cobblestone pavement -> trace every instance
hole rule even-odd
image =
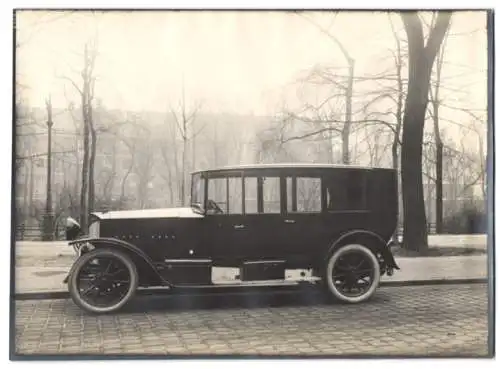
[[[156,354],[208,355],[213,354],[288,355],[421,355],[470,356],[487,355],[487,286],[482,284],[469,285],[381,288],[370,303],[351,305],[326,303],[313,295],[279,295],[269,298],[245,295],[199,297],[196,301],[183,297],[170,297],[138,298],[130,304],[126,310],[115,315],[96,316],[86,315],[69,300],[17,301],[15,321],[15,350],[17,354]]]

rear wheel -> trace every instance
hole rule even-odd
[[[84,310],[91,313],[108,313],[117,311],[121,308],[133,297],[138,285],[138,273],[135,265],[128,255],[120,251],[113,249],[94,249],[80,257],[76,262],[73,270],[68,282],[68,287],[70,295],[75,304]]]
[[[357,303],[365,301],[372,297],[380,282],[380,278],[381,274],[379,261],[372,251],[368,247],[358,244],[350,244],[341,247],[332,253],[327,262],[324,279],[327,289],[334,298],[347,303]]]

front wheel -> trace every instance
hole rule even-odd
[[[372,251],[368,247],[358,244],[350,244],[341,247],[332,253],[327,262],[325,274],[326,287],[333,297],[343,302],[352,303],[364,302],[372,297],[379,284],[381,274],[379,261]]]
[[[133,297],[138,285],[138,273],[135,265],[128,255],[118,250],[112,249],[95,249],[82,255],[75,263],[74,268],[68,281],[68,287],[70,295],[75,304],[84,310],[91,313],[108,313],[117,311],[121,308]]]

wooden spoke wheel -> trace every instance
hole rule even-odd
[[[128,255],[120,251],[113,249],[95,249],[83,255],[76,261],[72,272],[68,282],[68,286],[71,298],[77,305],[88,312],[95,313],[108,313],[117,311],[122,307],[133,297],[138,285],[138,276],[136,267]]]
[[[357,303],[365,301],[372,297],[379,284],[381,274],[379,262],[377,258],[369,248],[363,245],[355,244],[351,244],[343,246],[334,252],[327,261],[326,273],[325,277],[327,287],[332,296],[341,301],[351,303]]]

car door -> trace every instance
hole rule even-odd
[[[285,177],[286,185],[286,210],[283,218],[284,230],[287,238],[286,242],[288,255],[290,260],[302,260],[314,257],[323,245],[325,237],[332,229],[332,224],[327,222],[324,211],[324,199],[321,176],[315,175],[301,174],[303,175],[289,175]]]
[[[216,259],[238,262],[246,260],[264,260],[283,256],[283,248],[284,235],[280,227],[283,227],[280,177],[276,176],[263,178],[255,175],[251,176],[238,175],[210,180],[208,186],[208,200],[214,199],[221,208],[222,212],[212,212],[208,211],[206,219],[209,229],[212,252]]]
[[[214,176],[208,180],[207,196],[206,223],[206,236],[211,250],[212,258],[226,262],[232,263],[245,257],[245,252],[253,242],[249,230],[248,223],[243,211],[243,180],[242,173],[233,173],[222,176]]]
[[[245,217],[248,237],[250,241],[244,244],[245,250],[243,250],[246,260],[264,260],[277,259],[281,260],[286,257],[286,237],[283,220],[283,204],[282,197],[284,184],[281,179],[278,173],[269,172],[271,173],[253,173],[253,175],[245,177]]]

